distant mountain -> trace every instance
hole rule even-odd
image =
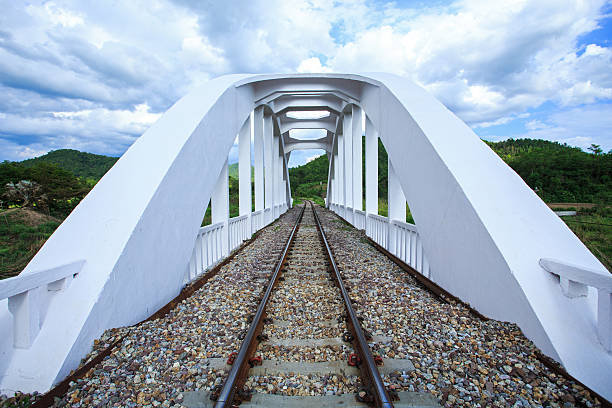
[[[502,142],[485,142],[533,189],[547,202],[581,202],[608,203],[612,202],[612,153],[593,154],[585,152],[578,148],[559,143],[542,140],[523,139],[500,141]],[[32,167],[39,163],[52,163],[68,171],[81,178],[99,180],[119,158],[82,152],[68,149],[63,149],[50,152],[40,157],[20,162],[25,167]],[[302,196],[307,196],[311,190],[319,197],[327,182],[328,158],[324,155],[304,165],[289,170],[293,194],[298,193]],[[379,140],[379,197],[385,200],[387,192],[387,154]],[[229,165],[229,176],[238,180],[238,163]]]
[[[32,167],[39,163],[52,163],[72,173],[76,176],[81,178],[99,180],[115,163],[119,158],[82,152],[70,149],[60,149],[48,153],[42,156],[36,158],[25,160],[21,162],[25,167]]]

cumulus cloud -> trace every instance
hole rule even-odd
[[[328,13],[333,7],[333,3],[326,1],[318,1],[297,0],[289,2],[281,0],[243,0],[227,2],[177,0],[175,3],[183,6],[198,16],[198,22],[200,33],[221,49],[229,62],[229,70],[236,72],[280,72],[295,71],[297,63],[309,57],[311,53],[316,52],[325,54],[333,51],[334,42],[330,34],[332,16]]]
[[[146,128],[156,121],[160,114],[150,113],[148,105],[137,105],[134,110],[110,110],[103,108],[75,111],[66,111],[52,112],[42,115],[25,117],[21,115],[3,113],[0,122],[0,135],[4,135],[4,139],[15,145],[24,146],[12,154],[21,157],[28,154],[34,154],[64,147],[69,147],[90,152],[117,155],[121,155]],[[32,146],[24,145],[23,140],[29,140]],[[101,140],[100,134],[105,135]]]
[[[303,73],[324,73],[333,71],[329,67],[322,65],[320,59],[317,57],[311,57],[300,62],[296,72]]]
[[[612,150],[612,104],[599,104],[569,108],[546,114],[541,114],[539,118],[527,121],[524,125],[525,131],[514,134],[512,138],[526,138],[551,140],[586,149],[592,144],[599,144],[605,152]],[[495,140],[505,139],[507,136],[490,135],[488,138]]]
[[[459,0],[416,7],[395,2],[373,2],[366,0],[240,0],[228,2],[180,0],[131,1],[115,3],[68,0],[21,2],[0,0],[0,91],[4,97],[0,99],[0,139],[4,160],[64,146],[110,154],[121,154],[152,121],[191,88],[219,75],[237,72],[275,72],[388,71],[403,75],[427,88],[460,117],[477,130],[506,125],[528,118],[529,111],[548,101],[561,111],[587,114],[590,105],[597,109],[612,98],[612,50],[607,43],[584,42],[584,37],[598,29],[607,14],[605,0],[506,0],[500,3],[483,0]],[[532,118],[527,132],[538,132],[543,137],[571,137],[552,132],[562,126],[555,117],[543,118]],[[605,125],[603,118],[589,117],[592,121]],[[580,137],[597,137],[586,129]],[[564,127],[580,133],[578,126]]]
[[[336,70],[347,70],[362,66],[364,71],[390,71],[412,78],[430,90],[462,118],[472,124],[494,121],[501,117],[537,106],[549,99],[567,106],[607,99],[612,96],[612,71],[605,68],[612,65],[611,49],[589,44],[580,56],[576,38],[596,29],[604,2],[546,1],[507,1],[503,3],[477,0],[467,0],[416,14],[395,25],[391,24],[374,28],[359,34],[355,40],[342,46],[329,62],[329,66]]]
[[[321,155],[325,154],[324,150],[314,149],[316,150],[295,150],[291,152],[290,159],[288,164],[290,168],[296,167],[304,164],[313,160]]]

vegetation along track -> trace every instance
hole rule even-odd
[[[392,398],[398,399],[386,390],[377,366],[386,364],[379,356],[373,355],[367,342],[377,340],[361,328],[360,319],[352,308],[350,299],[313,205],[309,203],[304,205],[264,294],[239,351],[229,356],[232,367],[224,384],[211,394],[218,407],[226,407],[238,402],[251,399],[251,392],[256,392],[259,397],[278,388],[278,384],[289,381],[303,385],[291,389],[300,399],[283,396],[268,395],[259,404],[287,405],[291,399],[294,404],[299,401],[304,404],[347,404],[354,396],[357,401],[384,407],[393,407]],[[319,384],[334,385],[321,396]],[[410,362],[399,360],[388,365],[397,370],[399,365]],[[324,394],[337,394],[332,397]]]

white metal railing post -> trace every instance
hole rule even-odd
[[[353,156],[353,137],[352,132],[353,128],[352,123],[352,108],[349,107],[349,111],[344,113],[343,120],[343,138],[344,146],[343,153],[344,173],[343,186],[342,186],[344,193],[344,212],[343,216],[348,222],[352,224],[352,213],[349,209],[353,209]]]
[[[278,202],[279,180],[279,159],[280,161],[279,153],[280,139],[278,135],[274,134],[272,139],[273,143],[272,148],[272,208],[272,221],[278,217]]]
[[[223,229],[221,233],[221,252],[223,256],[227,255],[229,252],[229,230],[228,226],[229,218],[229,207],[228,162],[226,158],[223,166],[216,184],[213,190],[211,201],[211,216],[213,224],[221,222],[223,223]]]
[[[366,214],[367,218],[371,214],[378,215],[378,133],[372,122],[366,117],[366,141],[365,146],[366,184],[365,188],[366,204]],[[372,235],[371,226],[370,222],[366,222],[366,234],[371,237]]]
[[[406,218],[406,201],[397,175],[389,158],[388,161],[388,208],[389,232],[388,237],[389,251],[395,255],[397,249],[395,240],[396,238],[395,229],[392,221],[397,220],[405,222]]]
[[[282,190],[284,190],[283,179],[283,162],[282,155],[280,151],[280,138],[276,137],[276,143],[279,143],[278,148],[276,152],[277,153],[276,160],[277,165],[276,166],[276,176],[275,180],[276,186],[275,190],[276,202],[278,206],[278,211],[275,215],[275,219],[280,217],[281,213],[282,195]]]
[[[334,162],[334,154],[333,154],[335,142],[335,137],[334,133],[328,131],[328,137],[331,138],[331,150],[326,153],[329,162],[328,173],[327,185],[326,189],[325,204],[326,208],[331,209],[331,205],[333,202],[333,196],[334,174],[334,168],[333,170]]]
[[[264,214],[266,226],[273,220],[274,192],[274,176],[273,171],[274,163],[273,156],[274,158],[273,141],[273,123],[272,116],[268,115],[264,115],[264,145],[265,153],[264,157],[265,175],[265,181],[264,185],[265,189],[265,209],[271,211],[266,211]]]
[[[335,138],[334,137],[335,143],[333,149],[333,176],[332,197],[332,201],[335,207],[339,202],[339,194],[338,190],[339,178],[340,171],[339,173],[338,156],[338,148],[339,138],[337,134]]]
[[[422,242],[420,238],[420,236],[417,243],[417,252],[416,269],[421,272],[423,269],[423,251]]]
[[[249,232],[251,228],[249,224],[249,213],[244,215],[232,218],[229,220],[230,242],[230,251],[235,249],[240,246],[243,241],[248,239],[250,236]]]
[[[360,210],[355,210],[354,213],[355,228],[363,230],[367,229],[366,228],[366,215],[364,211]]]
[[[418,233],[411,231],[410,236],[410,260],[409,265],[414,268],[416,267],[416,255],[417,251],[416,250],[417,234]]]
[[[352,172],[353,178],[352,183],[353,191],[352,195],[353,197],[352,204],[354,216],[356,216],[355,212],[363,209],[363,198],[362,183],[363,179],[362,168],[362,148],[363,126],[363,112],[360,107],[353,105],[352,110],[352,160],[353,168]]]
[[[239,155],[239,215],[242,216],[246,215],[247,219],[246,223],[249,224],[249,228],[250,230],[252,203],[251,163],[251,114],[240,128],[238,145]]]
[[[253,234],[262,228],[264,224],[263,220],[264,212],[263,210],[258,210],[260,211],[255,211],[252,215],[252,227],[251,234]]]
[[[429,278],[430,276],[430,269],[429,262],[422,244],[422,241],[415,225],[397,220],[394,220],[388,223],[392,232],[384,236],[386,237],[391,235],[395,241],[389,243],[390,252],[417,271]],[[379,220],[381,224],[386,223],[388,219],[378,216],[370,218],[377,221]],[[383,238],[378,238],[382,241]]]
[[[338,208],[340,212],[339,215],[343,216],[342,212],[341,207],[345,202],[344,191],[344,138],[343,134],[337,134],[338,146],[337,161],[338,167],[338,176],[336,186],[337,184],[337,203],[339,206]]]
[[[264,126],[263,107],[261,106],[255,109],[253,113],[253,137],[254,177],[255,201],[255,211],[263,211],[265,206],[264,199]]]
[[[200,272],[199,271],[203,270],[202,259],[201,238],[201,234],[200,236],[199,232],[196,240],[196,244],[194,248],[195,254],[194,252],[195,261],[194,263],[196,274]]]

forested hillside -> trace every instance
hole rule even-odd
[[[0,278],[18,273],[52,232],[118,159],[65,149],[51,152],[43,156],[21,162],[0,162],[0,207],[5,225],[0,235]],[[592,251],[610,268],[612,264],[612,218],[610,206],[612,202],[612,153],[605,154],[599,149],[593,148],[591,153],[565,145],[545,140],[511,140],[487,144],[525,180],[545,201],[567,203],[582,202],[604,204],[594,209],[582,210],[577,217],[568,217],[565,221]],[[323,155],[304,165],[289,170],[293,199],[310,198],[322,204],[327,191],[328,159]],[[379,140],[379,213],[386,216],[387,176],[387,153]],[[238,216],[238,164],[232,164],[229,170],[230,216]],[[210,223],[210,205],[203,223]],[[407,221],[411,222],[412,218],[408,211]]]
[[[563,144],[541,140],[522,139],[516,140],[511,139],[503,142],[485,142],[535,191],[545,202],[565,202],[612,203],[612,153],[586,153],[580,149]],[[309,197],[311,193],[318,197],[317,190],[311,188],[327,181],[328,158],[324,155],[302,166],[290,169],[290,179],[294,197]],[[386,199],[387,193],[387,153],[379,140],[379,198]]]
[[[42,161],[29,166],[17,162],[5,162],[0,164],[0,208],[21,207],[34,209],[62,219],[69,214],[92,187],[84,180],[77,177],[71,172],[54,164]]]
[[[327,180],[329,163],[326,155],[321,155],[305,165],[289,169],[290,183],[293,197],[301,197],[310,198],[321,204],[323,203],[327,188]]]
[[[490,147],[523,178],[526,183],[539,194],[545,202],[571,202],[612,203],[612,153],[605,154],[595,147],[593,153],[586,153],[580,149],[563,144],[541,140],[523,139],[513,140],[509,140],[495,143],[487,142]]]
[[[314,199],[324,198],[326,193],[329,162],[326,155],[322,155],[302,166],[290,168],[289,171],[292,193],[293,197],[313,198]],[[387,154],[381,141],[379,139],[378,148],[378,161],[379,197],[386,199],[387,193]],[[365,155],[362,159],[362,166],[363,174],[365,174]],[[365,146],[363,148],[365,152]]]
[[[60,149],[48,153],[42,156],[35,158],[26,160],[21,162],[25,167],[33,167],[40,163],[49,163],[54,164],[72,173],[76,176],[84,179],[99,180],[117,161],[119,157],[112,157],[88,153],[70,149]]]

